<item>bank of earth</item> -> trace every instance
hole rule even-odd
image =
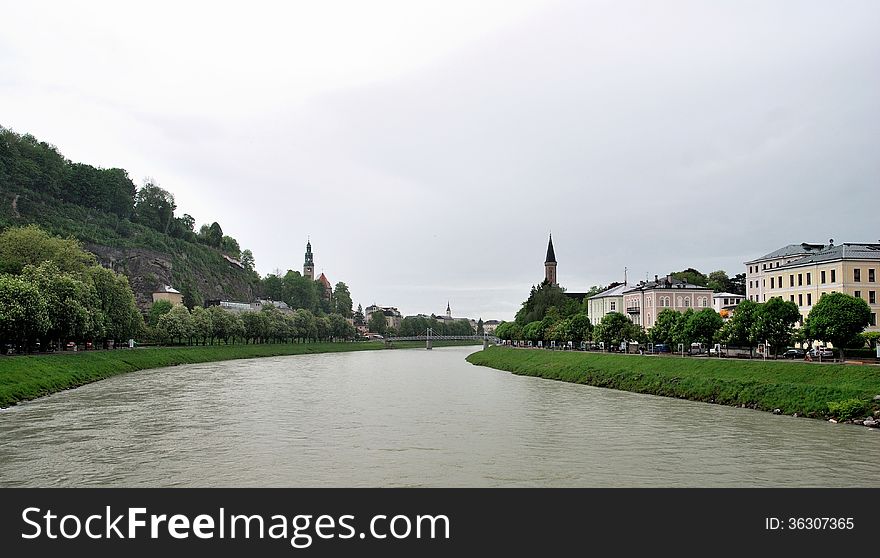
[[[170,366],[228,360],[280,356],[385,349],[384,342],[343,342],[337,343],[248,344],[174,347],[157,347],[103,351],[68,352],[55,354],[0,357],[0,408],[80,386],[126,372]],[[394,342],[393,349],[424,348],[425,342]],[[469,344],[474,342],[436,341],[434,347]]]
[[[492,347],[466,357],[470,363],[507,371],[517,374],[648,394],[745,407],[785,414],[827,419],[860,421],[880,414],[880,367],[868,365],[824,364],[651,356]]]

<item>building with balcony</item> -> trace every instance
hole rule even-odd
[[[593,325],[600,323],[604,316],[612,312],[616,312],[623,313],[623,292],[632,287],[624,283],[622,284],[614,284],[609,288],[589,298],[587,311],[590,320]]]
[[[658,313],[666,309],[683,312],[690,308],[698,311],[712,306],[713,291],[709,288],[691,284],[675,279],[668,275],[662,279],[655,275],[655,281],[641,282],[637,285],[628,289],[623,292],[623,312],[636,324],[649,329],[654,325]]]

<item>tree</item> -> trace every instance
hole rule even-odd
[[[223,252],[235,259],[239,259],[241,256],[241,250],[237,240],[232,237],[227,235],[223,235],[219,246],[222,252]]]
[[[606,350],[613,346],[619,346],[620,344],[635,338],[637,333],[633,323],[624,315],[618,312],[610,312],[604,316],[600,323],[593,329],[594,340],[605,343]]]
[[[354,324],[358,325],[362,325],[366,323],[365,318],[363,311],[362,305],[359,304],[356,311],[354,312],[353,317]]]
[[[267,328],[267,322],[265,316],[261,312],[247,311],[240,315],[244,324],[245,332],[244,336],[246,343],[252,341],[255,343],[263,341],[265,337]]]
[[[844,349],[869,325],[871,313],[870,308],[863,299],[847,295],[843,293],[830,293],[821,297],[811,310],[804,325],[805,334],[811,339],[827,341],[840,350],[841,360],[845,360]]]
[[[41,295],[37,286],[21,278],[8,275],[0,275],[0,341],[10,341],[27,349],[39,338],[46,334],[51,324],[45,299]]]
[[[385,318],[384,313],[380,311],[376,311],[371,314],[368,324],[369,331],[375,333],[382,335],[386,334],[386,322]]]
[[[707,347],[713,344],[717,334],[723,325],[723,321],[720,315],[711,308],[706,308],[693,314],[690,328],[693,333],[693,339]]]
[[[537,287],[532,287],[529,297],[522,305],[521,309],[516,314],[516,322],[522,326],[537,320],[543,320],[548,310],[554,306],[557,310],[560,317],[567,317],[577,313],[580,309],[578,302],[565,295],[565,290],[557,285],[550,284],[545,281]]]
[[[250,249],[246,249],[241,252],[241,256],[240,260],[242,265],[247,271],[252,272],[254,271],[255,262],[253,254]]]
[[[206,344],[209,337],[212,337],[213,331],[212,315],[203,307],[196,305],[191,312],[192,336],[201,341],[203,346]]]
[[[329,316],[329,333],[332,338],[345,340],[350,339],[354,336],[354,329],[341,314],[334,313]]]
[[[684,312],[678,314],[676,323],[672,329],[672,339],[675,344],[683,344],[688,351],[690,344],[695,338],[692,319],[695,313],[693,308],[689,308]]]
[[[482,318],[479,318],[477,324],[476,331],[476,335],[484,335],[485,331],[484,330],[484,324]]]
[[[192,324],[189,310],[183,305],[179,304],[173,306],[170,312],[162,316],[159,320],[157,328],[159,334],[161,338],[173,344],[176,340],[181,343],[183,339],[189,339],[192,335]]]
[[[571,324],[570,330],[571,332],[571,340],[576,343],[580,343],[582,341],[591,339],[592,337],[593,326],[588,316],[585,312],[581,312],[570,318]]]
[[[227,328],[227,334],[234,344],[236,339],[243,339],[246,334],[246,329],[243,321],[240,315],[228,315]]]
[[[726,272],[721,270],[711,272],[708,276],[706,286],[711,289],[716,293],[725,292],[731,292],[731,281]]]
[[[765,303],[760,304],[755,314],[751,337],[759,343],[768,342],[776,355],[790,345],[795,325],[801,318],[797,304],[790,301],[785,301],[777,297],[773,297]]]
[[[0,273],[20,274],[26,265],[39,265],[46,261],[52,262],[60,272],[66,273],[81,274],[87,267],[96,265],[95,256],[83,250],[79,242],[73,239],[63,239],[52,236],[34,224],[23,227],[13,227],[0,233]]]
[[[148,324],[152,327],[156,327],[161,317],[171,311],[173,304],[168,300],[161,299],[153,303],[150,308],[148,316]]]
[[[679,313],[671,309],[666,308],[660,311],[657,316],[654,324],[650,331],[650,338],[653,343],[658,344],[672,344],[674,340],[673,331],[679,319]]]
[[[211,343],[213,346],[214,339],[221,340],[228,344],[228,340],[231,334],[231,317],[228,312],[219,306],[212,306],[207,309],[211,319]]]
[[[338,282],[335,287],[333,294],[333,300],[334,312],[339,314],[345,318],[352,318],[352,307],[353,303],[351,297],[348,286],[343,282]]]
[[[125,276],[118,274],[111,270],[99,266],[95,266],[88,269],[88,274],[95,288],[101,311],[104,316],[104,329],[102,337],[105,339],[122,340],[136,337],[141,332],[143,325],[143,318],[137,307],[134,295]]]
[[[163,233],[168,233],[176,208],[174,196],[169,192],[161,188],[149,178],[135,196],[133,216],[135,221]]]
[[[756,341],[753,336],[754,332],[754,326],[759,304],[748,300],[743,300],[737,306],[732,316],[722,327],[719,333],[719,338],[720,342],[731,346],[752,348],[756,345]]]
[[[744,296],[746,295],[746,273],[739,273],[730,279],[729,284],[729,292],[734,294],[738,294]]]
[[[46,303],[49,322],[46,337],[56,341],[63,347],[66,340],[70,339],[81,340],[102,335],[104,327],[104,318],[101,312],[94,287],[67,273],[63,273],[51,262],[47,261],[39,266],[27,265],[21,277],[36,286]]]
[[[708,279],[705,275],[693,268],[689,268],[682,271],[670,273],[673,278],[695,285],[702,286],[707,286]]]

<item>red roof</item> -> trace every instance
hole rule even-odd
[[[322,272],[318,279],[326,288],[331,288],[331,284],[324,274]]]

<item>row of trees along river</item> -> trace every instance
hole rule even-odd
[[[774,298],[763,304],[745,300],[740,303],[730,319],[726,321],[712,308],[697,310],[690,308],[684,312],[666,309],[658,313],[655,325],[648,332],[617,311],[606,314],[599,323],[593,324],[587,312],[587,300],[580,304],[566,296],[563,288],[545,282],[534,288],[513,321],[500,324],[495,332],[499,338],[508,340],[574,342],[589,341],[605,343],[606,348],[626,342],[680,344],[702,343],[707,346],[718,343],[730,346],[753,348],[766,342],[777,355],[794,343],[829,342],[839,349],[861,349],[869,345],[874,348],[880,335],[876,332],[864,333],[870,319],[870,308],[864,300],[841,293],[829,293],[816,302],[804,322],[795,302]]]

